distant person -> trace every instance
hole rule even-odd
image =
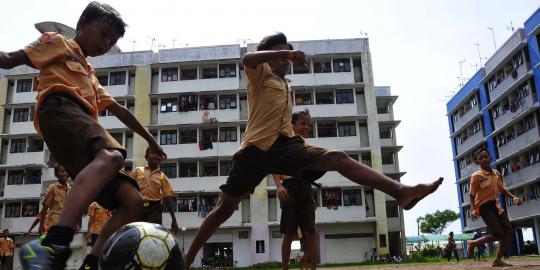
[[[457,250],[457,246],[454,237],[454,233],[450,231],[448,239],[448,243],[446,247],[447,251],[447,256],[448,262],[450,262],[452,255],[453,253],[458,263],[460,261],[459,258]]]
[[[60,164],[56,164],[54,168],[54,173],[57,178],[58,182],[53,184],[48,187],[47,192],[43,200],[42,205],[42,209],[39,215],[40,224],[39,227],[38,232],[40,235],[48,232],[50,228],[58,223],[63,210],[65,205],[65,202],[69,192],[71,191],[71,186],[67,182],[69,178],[69,175],[64,166]]]
[[[485,251],[487,247],[486,244],[481,244],[483,245],[478,245],[477,248],[478,250],[474,257],[475,262],[476,261],[480,261],[481,260],[486,261],[485,255]],[[474,235],[473,237],[473,241],[482,237],[482,232],[481,234],[480,230],[477,230]]]
[[[13,268],[13,264],[14,244],[13,240],[9,236],[9,230],[4,228],[2,237],[0,239],[0,264],[1,262],[0,269],[3,270],[12,270]]]
[[[475,240],[468,241],[467,248],[468,257],[473,257],[474,247],[499,240],[499,249],[491,266],[496,267],[513,266],[502,260],[513,238],[513,228],[508,218],[506,211],[500,206],[498,198],[501,192],[512,199],[514,204],[521,205],[522,201],[511,193],[504,187],[502,177],[500,173],[490,167],[491,158],[487,149],[483,148],[474,153],[474,162],[480,166],[480,170],[476,172],[471,176],[470,185],[470,189],[472,216],[473,221],[481,217],[487,227],[489,235],[484,236]]]
[[[110,211],[104,208],[96,202],[94,202],[89,206],[88,213],[88,218],[89,216],[88,222],[87,241],[89,241],[91,246],[94,246],[96,241],[100,234],[103,227],[112,215]]]

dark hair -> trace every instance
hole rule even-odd
[[[7,233],[5,232],[9,233],[9,230],[7,228],[2,231],[4,233]]]
[[[149,155],[149,153],[151,150],[150,146],[149,145],[146,149],[145,153],[145,157]]]
[[[289,43],[287,41],[287,37],[281,32],[279,32],[272,35],[269,35],[263,38],[259,43],[257,47],[257,51],[260,51],[271,50],[273,46],[280,45],[287,45],[291,51],[292,49],[293,51],[293,46]]]
[[[453,231],[452,231],[448,234],[450,235],[454,235]]]
[[[104,19],[108,23],[112,25],[117,31],[121,38],[125,33],[125,29],[127,25],[123,20],[118,12],[111,6],[107,4],[94,1],[89,3],[82,13],[77,23],[76,29],[79,30],[82,24],[89,23],[95,20],[100,19]]]
[[[58,163],[56,163],[54,167],[54,175],[57,176],[58,176],[58,171],[60,167],[64,168],[65,170],[65,168],[62,164]]]
[[[292,122],[293,126],[300,117],[304,117],[311,118],[309,110],[306,107],[306,109],[298,111],[293,113],[291,119],[291,124]]]
[[[479,155],[483,152],[484,152],[484,151],[488,153],[489,156],[489,150],[486,148],[483,147],[479,149],[474,152],[474,160],[477,160]]]

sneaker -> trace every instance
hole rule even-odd
[[[98,266],[99,258],[94,256],[88,255],[87,256],[84,260],[83,263],[79,269],[80,270],[98,270],[99,268]]]
[[[41,244],[44,236],[39,239],[33,240],[22,246],[19,251],[19,255],[22,267],[23,270],[54,270],[65,269],[66,263],[71,254],[71,249],[65,246],[55,245],[45,246]]]

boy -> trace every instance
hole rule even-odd
[[[9,236],[9,230],[4,228],[2,238],[0,238],[0,269],[5,270],[12,270],[13,266],[14,243],[14,242]]]
[[[304,265],[310,264],[310,269],[316,269],[316,248],[317,250],[315,223],[315,211],[316,207],[310,182],[298,178],[294,178],[286,176],[273,175],[274,180],[277,190],[277,194],[280,201],[282,210],[280,222],[280,231],[283,235],[282,248],[282,269],[286,270],[289,269],[289,262],[292,242],[294,237],[297,233],[299,227],[302,235],[302,242],[307,242],[305,255],[311,256],[305,259]],[[291,114],[294,133],[304,138],[309,137],[310,126],[309,126],[311,118],[308,109]],[[322,176],[325,172],[320,172]]]
[[[107,109],[129,128],[144,138],[157,153],[166,156],[153,137],[137,120],[129,110],[115,101],[99,83],[94,70],[87,60],[87,56],[93,57],[105,54],[124,34],[126,25],[117,11],[109,5],[92,1],[85,9],[77,22],[76,35],[73,40],[69,40],[57,33],[45,33],[34,43],[21,50],[9,53],[0,52],[0,68],[8,69],[24,64],[40,70],[34,125],[37,130],[58,162],[62,164],[74,180],[74,184],[68,196],[58,224],[51,227],[44,238],[32,241],[22,247],[20,251],[23,269],[64,269],[71,252],[69,245],[73,238],[77,224],[91,202],[96,201],[108,210],[115,210],[113,215],[104,227],[91,252],[85,259],[84,269],[97,269],[97,261],[106,239],[119,227],[138,219],[142,205],[142,199],[138,191],[137,183],[123,170],[126,151],[97,121],[99,112]]]
[[[332,151],[307,145],[301,137],[294,135],[290,121],[291,117],[291,97],[288,82],[285,78],[290,66],[289,61],[308,67],[303,51],[294,51],[282,32],[266,37],[260,42],[256,52],[244,54],[243,61],[248,81],[248,121],[240,149],[233,157],[233,165],[226,183],[220,187],[221,191],[220,202],[204,220],[195,237],[186,255],[186,265],[190,265],[201,247],[220,225],[232,215],[245,194],[251,193],[267,174],[277,174],[298,177],[310,182],[317,178],[313,171],[336,171],[356,183],[376,188],[394,197],[404,209],[410,209],[420,200],[435,191],[443,181],[442,177],[430,184],[421,184],[413,187],[404,185],[350,158],[343,151]]]
[[[47,192],[43,200],[42,205],[42,209],[38,216],[45,218],[40,218],[38,233],[41,235],[47,232],[51,226],[57,224],[59,220],[64,207],[65,202],[68,195],[72,187],[67,183],[69,176],[65,168],[61,164],[56,164],[54,168],[54,172],[59,182],[53,184],[48,187]]]
[[[90,241],[90,245],[93,247],[96,241],[99,236],[104,225],[112,215],[112,213],[100,205],[96,202],[94,202],[89,206],[88,213],[89,218],[88,223],[87,240]]]
[[[512,266],[502,260],[502,259],[513,238],[513,228],[504,209],[501,208],[498,198],[500,193],[512,198],[515,204],[521,205],[521,200],[508,191],[504,186],[502,178],[499,172],[490,167],[491,158],[487,149],[483,148],[474,153],[474,163],[480,166],[480,170],[476,172],[471,176],[470,185],[470,197],[472,213],[472,221],[476,220],[480,215],[486,225],[489,235],[467,242],[467,252],[469,257],[473,257],[474,247],[497,241],[499,241],[500,246],[492,265],[493,267]]]
[[[137,182],[139,186],[141,194],[144,200],[142,217],[138,220],[153,223],[162,224],[163,204],[164,203],[170,213],[172,221],[171,226],[171,230],[175,235],[179,230],[171,198],[174,195],[172,187],[167,177],[163,172],[159,170],[159,165],[162,160],[161,156],[150,148],[146,149],[145,159],[147,160],[148,166],[144,167],[137,167],[132,171],[131,175]]]
[[[457,250],[457,246],[454,237],[454,233],[451,231],[449,234],[447,247],[446,248],[448,262],[450,262],[453,253],[458,263],[460,261],[459,258]]]

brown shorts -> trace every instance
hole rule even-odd
[[[496,205],[495,201],[489,201],[489,202],[482,204],[479,209],[480,215],[487,227],[488,233],[492,235],[497,237],[501,237],[508,234],[511,235],[513,234],[513,227],[511,223],[508,218],[506,211],[499,215],[499,211]]]
[[[316,204],[313,198],[313,191],[310,183],[301,179],[294,178],[283,181],[283,185],[287,190],[289,197],[286,201],[280,201],[282,212],[281,211],[280,228],[280,233],[285,234],[296,235],[298,226],[304,234],[304,232],[315,233],[315,214]]]
[[[233,165],[226,183],[219,187],[225,193],[231,196],[240,197],[248,193],[253,193],[254,189],[262,180],[267,174],[278,174],[301,178],[306,181],[313,181],[321,177],[326,172],[308,170],[305,168],[322,158],[324,154],[329,151],[327,149],[315,147],[307,145],[301,137],[295,136],[290,138],[282,135],[281,134],[267,151],[263,151],[253,145],[242,149],[236,152],[233,157]]]
[[[143,207],[143,212],[140,221],[159,224],[162,225],[163,206],[161,202],[162,201],[145,201]]]
[[[49,94],[40,106],[39,115],[40,120],[39,125],[43,138],[48,148],[58,163],[63,165],[72,179],[76,178],[77,174],[93,161],[97,152],[103,149],[114,149],[120,151],[125,159],[126,155],[126,150],[94,119],[85,110],[74,98],[66,94]],[[130,183],[139,190],[136,180],[132,179],[124,170],[120,170],[116,177],[107,183],[94,201],[96,201],[106,209],[111,210],[118,208],[119,203],[116,199],[116,192],[122,183],[126,181]]]

